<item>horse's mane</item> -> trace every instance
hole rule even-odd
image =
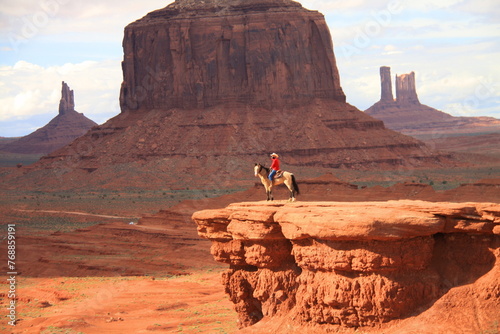
[[[270,168],[263,166],[265,165],[260,164],[261,167],[263,167],[261,168],[265,170],[268,175],[270,172]]]

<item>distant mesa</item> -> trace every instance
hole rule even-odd
[[[365,111],[369,115],[383,121],[386,127],[405,134],[413,136],[420,139],[428,139],[434,137],[441,137],[460,134],[469,134],[491,132],[500,132],[500,120],[490,117],[456,117],[436,109],[420,103],[416,90],[415,77],[414,71],[408,74],[396,75],[396,99],[393,98],[390,67],[383,66],[380,68],[381,86],[381,99],[376,103]]]
[[[74,93],[65,82],[62,82],[62,96],[59,105],[59,113],[47,124],[28,135],[0,146],[0,151],[11,153],[36,154],[48,154],[70,143],[77,138],[85,134],[88,130],[97,125],[96,123],[75,110]]]

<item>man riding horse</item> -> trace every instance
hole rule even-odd
[[[295,195],[299,193],[299,189],[295,179],[295,177],[292,173],[284,171],[280,173],[279,177],[275,177],[276,173],[280,170],[280,163],[278,154],[272,152],[271,156],[272,160],[271,168],[267,168],[261,165],[256,163],[254,169],[254,173],[256,177],[260,177],[261,181],[265,188],[267,196],[267,200],[273,200],[272,191],[273,186],[282,184],[286,185],[290,192],[290,196],[289,201],[295,201]]]

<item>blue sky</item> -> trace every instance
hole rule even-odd
[[[390,66],[394,75],[415,71],[419,98],[422,103],[456,116],[491,116],[500,118],[500,7],[495,0],[443,0],[438,3],[430,0],[411,1],[407,0],[303,0],[303,6],[324,13],[331,32],[342,86],[349,102],[363,111],[380,99],[379,66]],[[165,7],[170,1],[146,0],[99,1],[95,0],[0,0],[0,136],[8,137],[26,135],[44,125],[57,114],[62,80],[75,91],[75,109],[98,123],[102,123],[120,112],[118,100],[122,75],[121,70],[123,29],[126,25],[153,10]]]

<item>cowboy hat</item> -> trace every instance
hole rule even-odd
[[[273,153],[269,156],[278,158],[280,156],[276,153]]]

